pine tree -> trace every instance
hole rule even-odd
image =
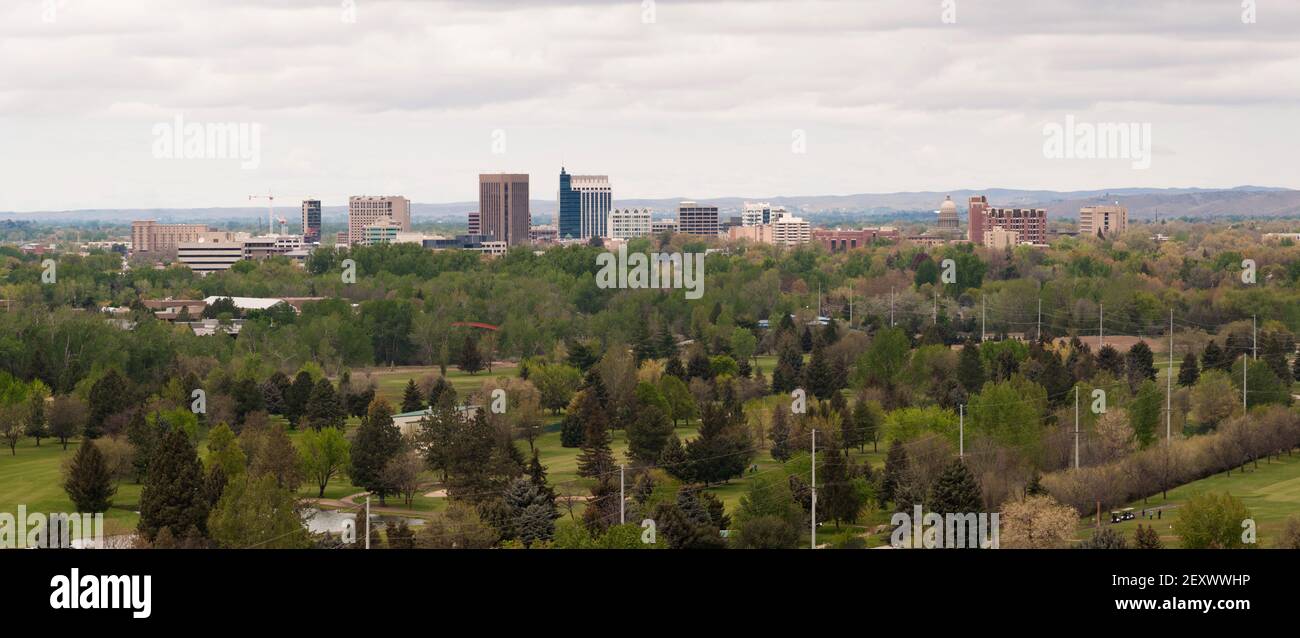
[[[931,510],[940,514],[954,514],[977,513],[983,511],[983,500],[981,488],[973,475],[962,459],[953,459],[939,476],[932,489],[931,500]]]
[[[422,394],[413,379],[408,379],[408,384],[406,384],[403,395],[403,400],[401,410],[404,413],[419,411],[424,407]]]
[[[968,339],[959,354],[957,377],[968,393],[975,393],[980,391],[985,381],[985,375],[978,345]]]
[[[1227,370],[1230,365],[1230,361],[1214,340],[1211,340],[1206,346],[1202,353],[1201,364],[1202,370]]]
[[[439,376],[432,385],[429,392],[428,403],[431,406],[437,406],[447,399],[443,398],[448,396],[453,403],[456,397],[456,392],[453,386],[447,380],[444,376]]]
[[[1109,345],[1105,345],[1098,351],[1097,362],[1098,369],[1107,372],[1116,377],[1123,377],[1125,370],[1124,359],[1116,349]]]
[[[876,413],[860,396],[855,402],[852,412],[847,421],[848,426],[845,430],[845,447],[851,447],[856,446],[861,452],[869,440],[873,444],[873,452],[878,451],[879,423]]]
[[[584,440],[577,458],[579,476],[604,480],[616,467],[615,460],[611,450],[611,437],[607,418],[594,417],[584,420]],[[603,416],[603,410],[594,414]]]
[[[843,523],[851,523],[855,521],[865,505],[852,481],[854,470],[845,450],[833,440],[821,459],[821,466],[818,471],[820,483],[818,496],[819,514],[835,523],[837,528]]]
[[[771,421],[768,434],[772,442],[770,453],[773,459],[784,462],[790,458],[791,452],[789,439],[791,431],[786,407],[782,404],[773,407],[771,415]]]
[[[206,497],[206,479],[197,452],[185,433],[179,428],[166,427],[152,453],[140,500],[140,515],[138,531],[145,540],[152,541],[164,527],[179,537],[190,534],[192,529],[201,534],[205,533],[210,505]]]
[[[814,344],[814,337],[809,326],[805,325],[804,329],[801,335],[799,343],[803,353],[809,353],[812,351]]]
[[[805,371],[805,387],[815,396],[820,399],[827,399],[835,392],[834,383],[831,370],[826,360],[824,349],[821,344],[817,343],[813,347],[811,359]]]
[[[661,327],[656,339],[656,355],[660,358],[677,359],[678,353],[678,349],[677,342],[666,320]]]
[[[698,378],[709,380],[713,378],[711,366],[709,359],[705,354],[702,348],[695,348],[689,358],[687,366],[687,380]]]
[[[674,429],[672,423],[661,409],[653,405],[642,405],[627,430],[628,449],[627,454],[633,461],[648,465],[656,462]]]
[[[882,505],[886,502],[897,502],[897,492],[909,464],[908,455],[901,441],[894,439],[887,453],[881,486],[880,501]]]
[[[71,461],[64,483],[64,489],[79,512],[88,513],[103,513],[112,505],[112,498],[116,491],[104,457],[93,441],[85,441],[78,449]]]
[[[1164,545],[1154,527],[1154,525],[1150,526],[1144,526],[1139,523],[1134,535],[1134,544],[1137,549],[1163,549]]]
[[[1184,358],[1181,365],[1178,377],[1178,384],[1182,387],[1190,387],[1196,384],[1199,379],[1200,373],[1195,355],[1189,351]]]
[[[391,409],[387,402],[378,398],[372,403],[366,416],[362,420],[356,434],[352,445],[349,475],[353,484],[375,493],[380,497],[380,503],[384,505],[386,495],[395,491],[393,486],[388,484],[384,475],[384,470],[388,463],[402,451],[403,441],[399,428],[393,423]]]
[[[343,428],[346,421],[346,413],[331,382],[326,378],[322,378],[315,386],[305,408],[306,425],[318,431],[324,427]]]
[[[102,377],[92,385],[88,397],[89,417],[87,421],[84,434],[86,438],[93,439],[102,435],[104,423],[108,418],[128,408],[133,400],[129,397],[126,379],[113,367]]]
[[[1153,353],[1146,341],[1140,341],[1131,347],[1126,357],[1126,372],[1128,376],[1130,387],[1136,388],[1142,382],[1149,379],[1155,379],[1156,371],[1154,365]]]
[[[477,341],[473,334],[467,334],[461,348],[457,363],[458,367],[463,371],[472,375],[483,369],[484,365],[482,354],[479,349]]]
[[[305,410],[315,386],[310,374],[305,371],[300,371],[296,376],[290,390],[285,397],[285,416],[293,427],[297,426]]]
[[[665,374],[679,379],[685,381],[687,378],[687,373],[679,357],[674,354],[668,357],[667,363],[665,366]]]

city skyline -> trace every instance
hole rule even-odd
[[[1267,5],[1247,24],[1237,3],[1189,1],[1178,8],[1053,2],[955,3],[954,21],[945,23],[941,3],[761,2],[655,3],[650,17],[639,2],[356,3],[351,23],[335,3],[202,3],[195,0],[169,4],[141,1],[101,6],[69,3],[47,21],[40,2],[19,2],[0,10],[6,65],[0,68],[0,133],[10,153],[5,175],[24,188],[0,190],[0,211],[246,206],[248,192],[338,202],[355,193],[401,192],[415,202],[472,202],[477,173],[509,172],[551,177],[559,165],[608,174],[628,198],[776,197],[1001,187],[1066,190],[1133,187],[1298,186],[1286,161],[1299,136],[1288,117],[1300,99],[1289,73],[1300,53],[1291,35],[1300,24],[1300,7]],[[1044,126],[1149,124],[1152,162],[1140,171],[1124,158],[1057,159],[1044,156]],[[157,149],[174,121],[200,125],[244,124],[257,132],[257,158],[199,159]]]

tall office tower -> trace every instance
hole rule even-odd
[[[1116,205],[1089,206],[1080,208],[1079,227],[1080,235],[1089,235],[1096,236],[1100,235],[1111,236],[1122,233],[1127,229],[1127,207]]]
[[[570,175],[562,168],[560,176],[560,188],[558,197],[559,217],[559,230],[561,237],[586,239],[595,236],[602,236],[607,231],[608,217],[612,202],[612,191],[608,176],[600,175]]]
[[[699,204],[693,201],[684,201],[679,204],[678,211],[678,233],[712,237],[719,235],[718,207]]]
[[[959,227],[959,220],[956,205],[948,195],[942,204],[938,212],[938,221],[937,225],[939,229],[947,231],[956,231]]]
[[[578,192],[571,187],[572,176],[562,167],[559,179],[559,189],[557,199],[558,234],[560,238],[572,239],[581,238],[581,227],[580,223],[581,211],[581,204]]]
[[[491,235],[497,241],[504,241],[510,246],[528,243],[531,220],[529,208],[529,176],[525,174],[479,174],[480,194],[480,225],[482,234]]]
[[[302,203],[302,234],[305,243],[319,243],[321,231],[321,202],[318,200],[304,200]]]
[[[772,243],[777,245],[792,246],[809,243],[811,236],[811,228],[809,222],[801,218],[787,215],[773,221],[770,225],[772,229]]]
[[[983,244],[984,238],[986,213],[988,208],[986,196],[979,196],[971,196],[968,201],[968,238],[972,243]]]
[[[348,241],[352,245],[361,244],[365,237],[365,228],[385,217],[390,218],[400,225],[402,232],[411,232],[410,202],[403,196],[351,196],[349,200]]]
[[[1018,243],[1024,243],[1041,244],[1046,243],[1046,209],[996,208],[989,208],[985,214],[983,231],[986,233],[997,227],[1016,232]],[[984,244],[985,240],[982,235],[979,243]]]
[[[204,224],[160,224],[153,220],[138,220],[132,222],[132,253],[171,253],[175,251],[179,243],[194,241],[199,234],[209,231],[209,227]]]
[[[473,235],[477,235],[481,234],[481,215],[479,211],[471,211],[468,215],[468,234]]]

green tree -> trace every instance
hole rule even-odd
[[[342,428],[346,421],[346,413],[332,384],[327,378],[322,378],[315,386],[305,407],[306,424],[309,428],[318,430],[325,427]]]
[[[1192,496],[1181,509],[1178,517],[1174,524],[1174,530],[1181,540],[1181,547],[1185,549],[1230,549],[1247,547],[1242,536],[1242,522],[1252,517],[1250,510],[1237,498],[1226,492],[1206,492]]]
[[[267,475],[260,476],[242,475],[229,481],[207,522],[211,537],[219,546],[229,549],[255,548],[260,549],[304,549],[311,543],[302,521],[297,499],[290,490],[278,486],[274,478]]]
[[[205,491],[206,484],[201,462],[189,438],[181,428],[166,427],[152,454],[140,498],[140,517],[137,530],[145,540],[152,542],[164,528],[177,537],[205,533],[210,506]]]
[[[384,469],[390,460],[403,450],[403,442],[401,432],[393,421],[391,408],[387,402],[377,398],[371,405],[367,414],[362,420],[352,444],[349,474],[353,484],[379,496],[381,505],[385,503],[386,495],[393,492],[394,488],[384,480]]]
[[[240,446],[234,433],[226,424],[220,423],[209,432],[207,447],[208,453],[206,461],[210,471],[212,467],[220,467],[227,479],[236,477],[244,472],[247,460],[244,451]]]
[[[983,387],[985,380],[985,375],[982,361],[978,345],[969,340],[964,345],[959,355],[957,375],[959,380],[968,393],[978,392]]]
[[[404,389],[401,412],[406,413],[418,411],[424,408],[423,397],[418,386],[413,379],[408,379],[408,382]]]
[[[303,470],[318,488],[318,498],[324,498],[325,490],[330,480],[349,467],[351,445],[339,429],[327,428],[319,431],[311,430],[304,432],[300,439],[299,455]]]
[[[892,390],[906,364],[910,346],[908,339],[901,328],[887,328],[878,332],[868,348],[858,361],[860,373],[865,375],[865,382]]]
[[[658,460],[674,429],[672,423],[660,408],[653,405],[643,405],[638,408],[637,415],[629,425],[627,432],[628,447],[627,454],[635,462],[647,465],[652,464]]]
[[[65,491],[79,512],[90,513],[105,513],[111,505],[116,489],[103,455],[93,441],[85,441],[78,449],[68,466],[63,486]]]
[[[1128,411],[1134,436],[1140,447],[1144,448],[1151,444],[1156,438],[1156,434],[1162,412],[1163,396],[1153,381],[1145,380],[1140,385],[1137,394],[1129,406]]]
[[[1180,387],[1190,387],[1195,385],[1200,376],[1200,372],[1195,355],[1189,351],[1184,358],[1181,365],[1177,381]]]
[[[954,459],[944,469],[933,486],[930,500],[931,510],[941,514],[952,513],[956,514],[975,513],[985,511],[980,485],[962,459]]]

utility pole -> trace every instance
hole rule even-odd
[[[367,493],[365,508],[365,549],[370,550],[370,525],[369,521],[370,517],[370,497]]]
[[[811,531],[811,549],[817,549],[816,536],[816,527],[817,529],[816,515],[817,493],[815,476],[816,470],[816,429],[812,429],[811,448]]]
[[[1080,469],[1079,440],[1079,388],[1076,384],[1075,391],[1075,433],[1075,469]]]
[[[894,290],[891,286],[890,301],[890,325],[892,328],[895,324],[894,315]]]
[[[964,458],[964,403],[959,406],[959,458]]]
[[[932,320],[935,325],[937,325],[937,311],[938,295],[937,290],[934,293],[934,306]]]
[[[1257,360],[1257,324],[1256,315],[1252,315],[1252,359]]]
[[[625,524],[626,523],[625,516],[625,487],[624,474],[625,466],[620,465],[620,525]]]
[[[1171,407],[1172,385],[1172,381],[1174,358],[1174,334],[1173,311],[1171,307],[1170,314],[1169,362],[1167,373],[1167,399],[1166,414],[1167,436],[1167,443],[1171,441],[1171,420],[1172,412]]]
[[[981,344],[986,341],[986,321],[985,300],[981,291]]]
[[[1243,415],[1248,411],[1247,394],[1247,372],[1250,361],[1243,355],[1242,359],[1243,363],[1243,386],[1242,390],[1243,410]]]
[[[853,297],[850,291],[849,300],[849,327],[851,328],[853,325]]]
[[[1042,311],[1042,302],[1041,297],[1038,300],[1037,323],[1037,335],[1036,339],[1040,344],[1042,341],[1041,327]]]

